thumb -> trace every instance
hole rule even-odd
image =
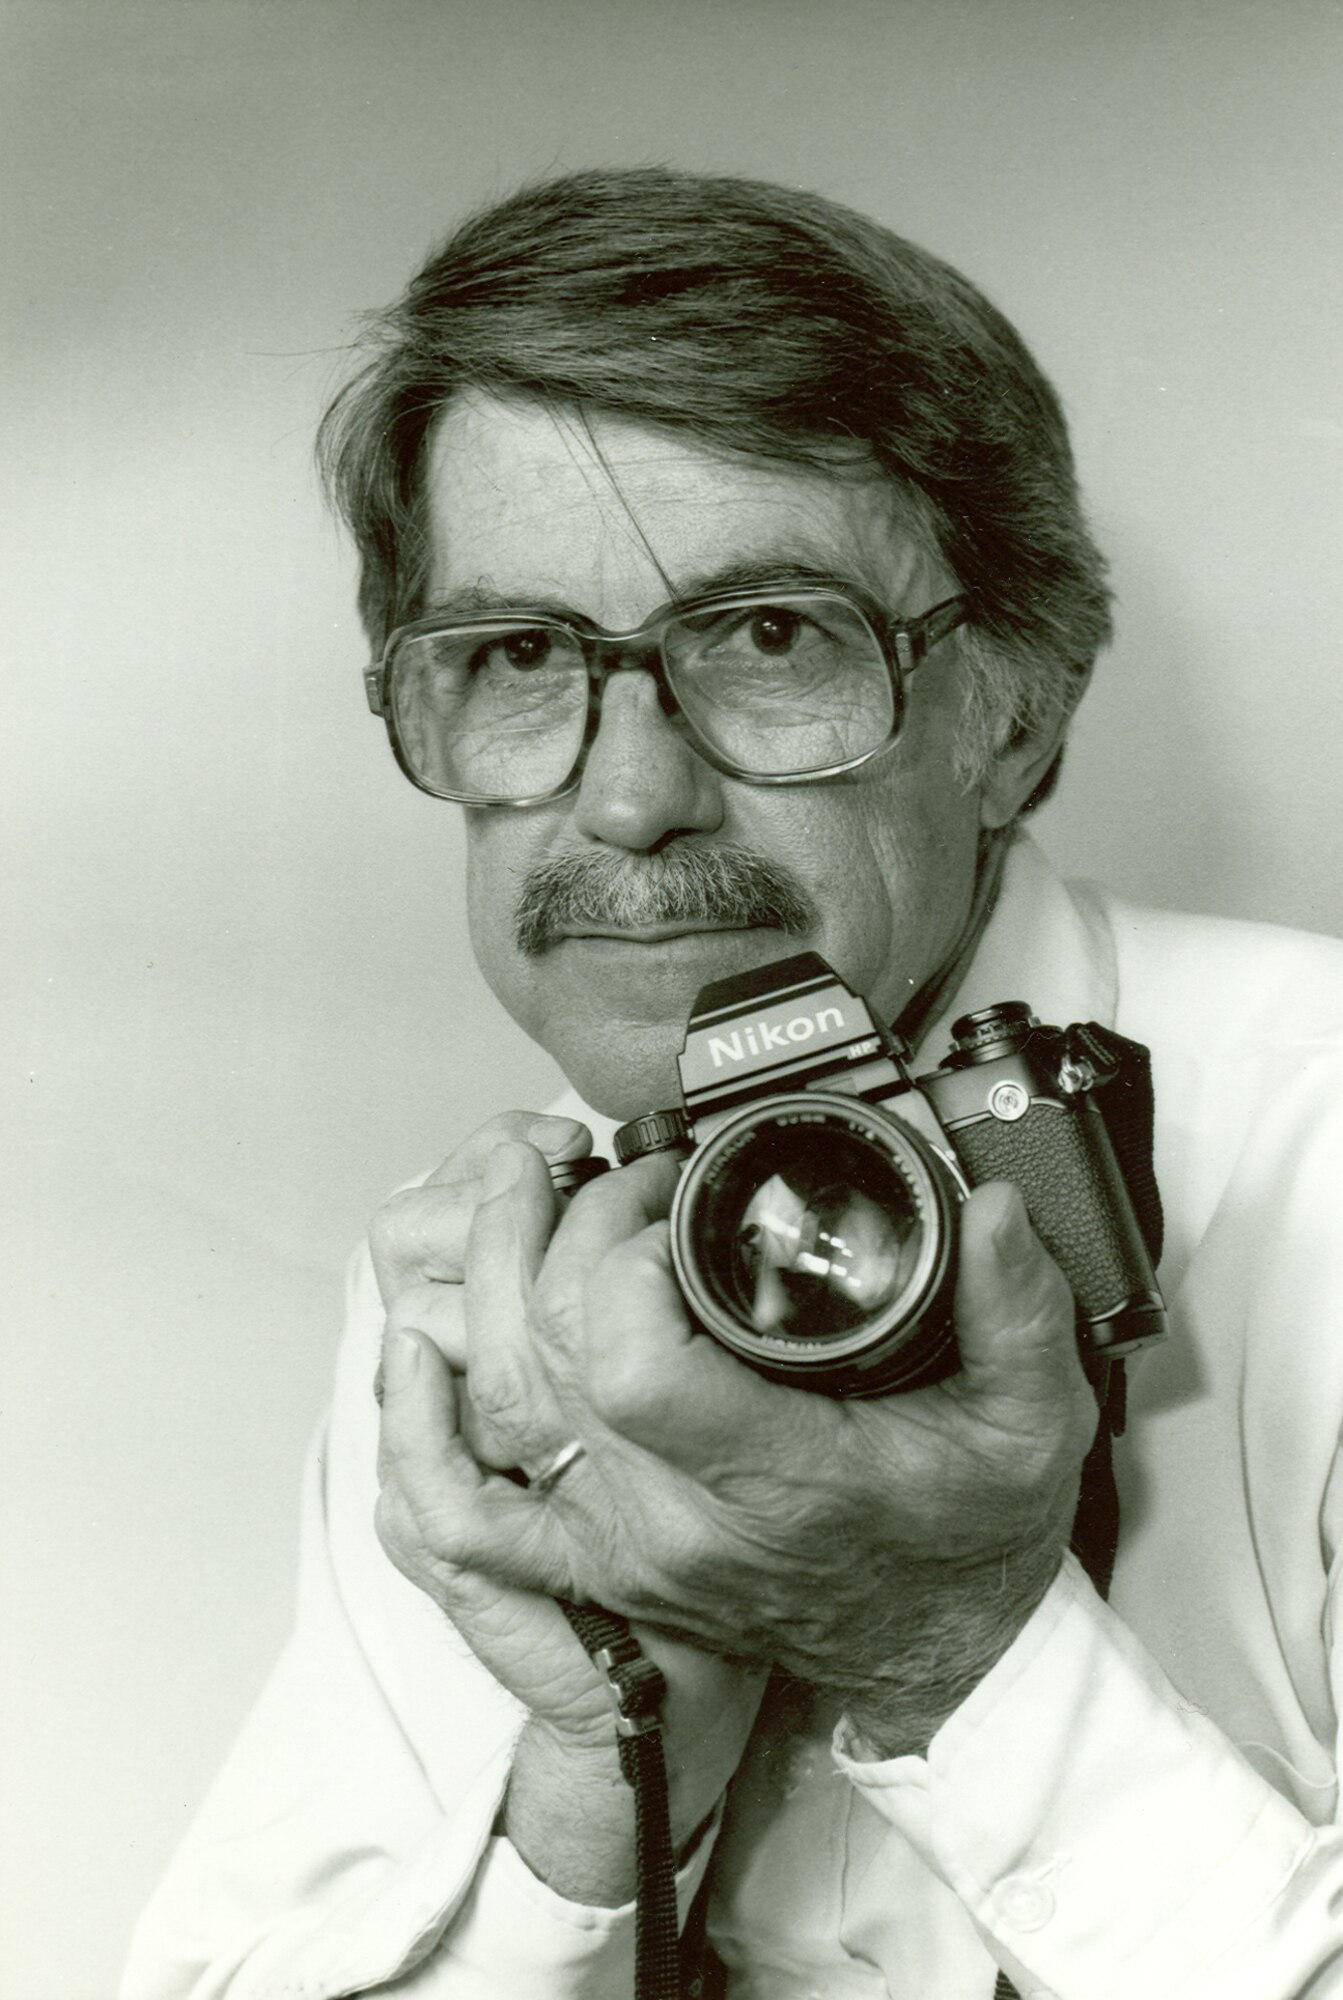
[[[550,1162],[571,1161],[589,1156],[592,1148],[592,1135],[588,1127],[579,1121],[555,1114],[545,1114],[534,1117],[523,1136]]]
[[[441,1589],[453,1573],[468,1572],[545,1595],[572,1595],[573,1577],[558,1519],[537,1497],[478,1464],[460,1432],[458,1384],[436,1346],[419,1332],[390,1329],[383,1354],[384,1390],[378,1463],[381,1492],[376,1526],[385,1550],[403,1572],[435,1594],[427,1578],[437,1578]]]
[[[1033,1230],[1019,1189],[1006,1182],[989,1182],[974,1191],[962,1208],[960,1251],[955,1300],[956,1330],[967,1388],[1029,1400],[1042,1396],[1057,1397],[1062,1387],[1086,1386],[1076,1347],[1074,1300],[1066,1279]]]

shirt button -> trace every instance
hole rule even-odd
[[[1050,1921],[1056,1907],[1054,1894],[1045,1883],[1025,1877],[1009,1877],[1000,1885],[996,1897],[998,1912],[1007,1925],[1016,1930],[1026,1932],[1037,1930]]]

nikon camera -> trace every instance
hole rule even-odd
[[[1147,1051],[1095,1025],[1041,1026],[1021,1001],[998,1005],[955,1021],[952,1054],[931,1074],[912,1077],[904,1044],[875,1024],[867,1007],[817,954],[807,953],[705,987],[698,996],[679,1063],[684,1105],[630,1121],[614,1137],[620,1165],[655,1150],[675,1150],[685,1160],[670,1219],[673,1268],[696,1322],[745,1362],[777,1381],[842,1397],[885,1395],[936,1380],[957,1367],[952,1318],[959,1205],[973,1185],[1002,1177],[1020,1187],[1033,1225],[1074,1289],[1084,1361],[1123,1357],[1164,1334],[1166,1321],[1152,1266],[1160,1251],[1160,1208],[1151,1163],[1151,1090]]]

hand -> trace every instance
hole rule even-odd
[[[379,1532],[392,1559],[446,1611],[483,1663],[527,1708],[531,1716],[514,1762],[508,1829],[529,1863],[561,1892],[584,1901],[622,1902],[633,1890],[632,1799],[618,1773],[613,1725],[603,1683],[551,1598],[472,1568],[438,1562],[432,1510],[421,1529],[412,1499],[418,1466],[451,1460],[457,1477],[472,1496],[519,1489],[496,1475],[527,1461],[535,1472],[564,1440],[554,1403],[539,1373],[525,1396],[504,1391],[513,1416],[504,1430],[471,1402],[463,1280],[471,1224],[501,1147],[508,1158],[528,1136],[553,1160],[584,1157],[591,1136],[577,1123],[515,1113],[490,1121],[421,1186],[398,1195],[376,1217],[371,1234],[374,1262],[387,1313],[381,1393]],[[636,1627],[636,1635],[668,1679],[664,1716],[675,1836],[682,1841],[710,1811],[741,1755],[763,1687],[763,1675],[731,1667],[704,1650]],[[556,1208],[542,1157],[528,1145],[530,1201],[523,1215],[532,1262],[540,1262]],[[475,1338],[489,1352],[491,1315],[486,1309]],[[502,1370],[495,1365],[481,1371],[498,1400]]]
[[[676,1166],[654,1157],[593,1184],[572,1204],[541,1261],[526,1226],[537,1205],[536,1156],[508,1147],[495,1165],[516,1175],[476,1212],[467,1267],[468,1329],[488,1312],[496,1336],[471,1368],[499,1436],[516,1435],[525,1451],[539,1396],[552,1397],[550,1442],[578,1435],[588,1451],[543,1504],[508,1487],[446,1502],[457,1476],[448,1460],[418,1465],[415,1503],[437,1559],[549,1592],[592,1599],[719,1647],[774,1661],[845,1698],[857,1723],[885,1750],[918,1749],[1014,1638],[1054,1576],[1066,1541],[1096,1408],[1075,1352],[1073,1303],[1065,1281],[1030,1230],[1018,1194],[1004,1185],[982,1188],[964,1205],[956,1317],[962,1372],[945,1383],[879,1401],[842,1403],[764,1381],[690,1326],[670,1274],[664,1225]]]
[[[499,1440],[475,1410],[468,1385],[463,1280],[468,1239],[477,1204],[488,1194],[491,1162],[499,1147],[533,1143],[542,1151],[532,1182],[534,1205],[528,1219],[537,1243],[550,1236],[557,1208],[542,1162],[587,1157],[592,1135],[578,1122],[512,1111],[493,1118],[471,1135],[423,1184],[394,1195],[375,1216],[369,1233],[374,1266],[387,1314],[377,1392],[384,1408],[379,1447],[379,1531],[394,1561],[446,1611],[481,1660],[536,1719],[578,1742],[609,1743],[612,1726],[599,1679],[552,1599],[470,1571],[431,1578],[425,1566],[426,1550],[401,1528],[399,1462],[423,1438],[425,1448],[458,1448],[466,1478],[480,1481],[480,1467],[505,1472],[522,1464],[514,1440]],[[535,1462],[543,1462],[558,1418],[541,1408]]]

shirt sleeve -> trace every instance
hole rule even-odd
[[[395,1989],[412,2000],[546,2000],[630,2000],[635,1983],[635,1907],[633,1902],[611,1910],[566,1902],[532,1874],[506,1837],[492,1839],[457,1918],[436,1952],[411,1979]],[[710,1831],[677,1877],[678,1914],[682,1926],[707,1869],[714,1840]]]
[[[1184,1701],[1070,1556],[1046,1598],[1013,1646],[933,1740],[926,1756],[877,1761],[844,1723],[836,1734],[836,1758],[841,1770],[963,1902],[996,1960],[1030,2000],[1311,2000],[1343,1994],[1343,1832],[1313,1826],[1251,1766],[1206,1717]]]
[[[293,1635],[214,1787],[136,1929],[121,2000],[329,2000],[384,1988],[436,2000],[627,2000],[633,1973],[634,1909],[588,1909],[565,1902],[534,1878],[495,1826],[524,1712],[470,1654],[447,1620],[385,1558],[373,1528],[377,1424],[372,1388],[383,1319],[366,1253],[355,1264],[332,1413],[309,1458],[304,1484],[298,1605]],[[708,1864],[713,1837],[702,1839],[677,1882],[683,1915]]]

